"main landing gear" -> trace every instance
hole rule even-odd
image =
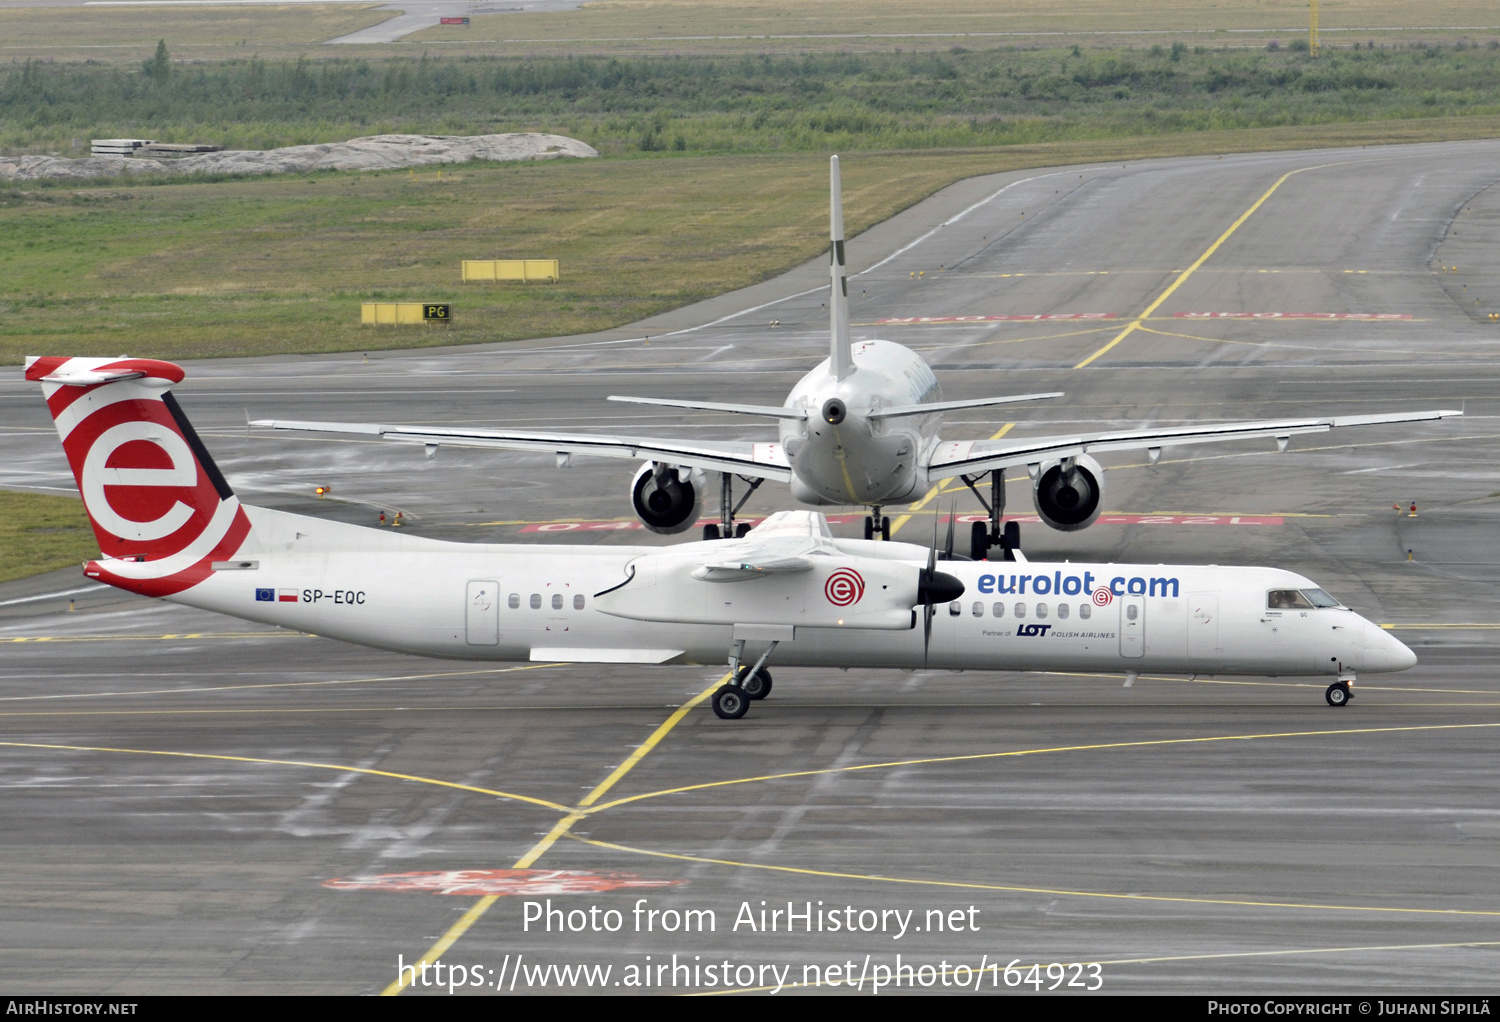
[[[764,665],[779,643],[773,640],[752,667],[740,666],[746,640],[735,640],[730,652],[729,663],[732,680],[718,689],[712,697],[711,702],[715,714],[722,719],[740,719],[747,712],[750,702],[764,699],[770,694],[772,687],[771,675]]]
[[[960,479],[974,494],[988,514],[988,522],[973,522],[971,529],[971,556],[973,560],[992,560],[1015,561],[1014,551],[1020,549],[1019,522],[1002,522],[1005,503],[1004,470],[998,469],[989,473],[991,477],[990,497],[988,501],[975,484],[984,474],[973,476],[961,475]]]
[[[880,506],[876,505],[871,507],[872,515],[866,516],[864,520],[864,539],[873,540],[878,532],[880,540],[890,541],[891,525],[889,517],[882,515]]]
[[[703,540],[710,540],[737,538],[742,538],[747,535],[751,527],[748,523],[735,524],[734,517],[764,480],[760,478],[739,477],[750,485],[738,502],[734,504],[732,491],[733,479],[732,473],[724,472],[721,476],[721,494],[720,523],[705,525],[703,529]]]
[[[1338,681],[1328,687],[1325,692],[1325,698],[1328,704],[1333,707],[1345,707],[1354,697],[1351,687],[1354,678],[1340,677]]]

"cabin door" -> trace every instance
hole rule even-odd
[[[1120,653],[1123,658],[1141,658],[1144,653],[1144,620],[1145,598],[1141,596],[1126,596],[1120,599]]]
[[[471,645],[499,645],[499,586],[496,580],[470,580],[467,585],[466,618],[466,629],[467,643]]]
[[[1195,593],[1188,597],[1188,652],[1191,657],[1211,657],[1221,651],[1218,612],[1218,594]]]

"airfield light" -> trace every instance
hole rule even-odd
[[[321,499],[331,493],[331,487],[321,485],[314,488],[314,493]]]

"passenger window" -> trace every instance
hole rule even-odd
[[[952,601],[949,606],[949,612],[951,616],[958,616],[962,614],[961,603],[958,601]]]
[[[1017,618],[1024,618],[1026,615],[1026,604],[1017,602],[1014,607],[1014,616]]]
[[[1092,608],[1090,604],[1079,604],[1079,615],[1080,619],[1087,619],[1091,618],[1091,614]]]
[[[529,601],[531,609],[540,609],[542,605],[542,596],[539,594],[532,594]]]
[[[563,609],[564,603],[564,597],[560,594],[554,594],[551,601],[553,610],[559,610]]]
[[[1065,619],[1069,617],[1069,605],[1065,604],[1059,604],[1057,608],[1057,615],[1059,619]]]
[[[1139,613],[1139,608],[1134,605],[1130,605],[1125,608],[1125,615],[1127,620],[1134,621],[1138,619]]]
[[[576,594],[573,601],[573,606],[575,610],[582,610],[585,606],[585,597],[581,594]]]
[[[1048,605],[1045,603],[1038,603],[1036,610],[1036,617],[1039,619],[1045,619],[1048,615]]]
[[[993,616],[997,618],[1003,618],[1005,615],[1005,607],[1003,603],[998,602],[993,604],[992,609]]]
[[[1268,593],[1267,609],[1312,609],[1313,604],[1302,592],[1295,590],[1273,590]]]
[[[520,595],[517,593],[511,593],[508,598],[508,607],[511,609],[517,609],[520,605]]]
[[[984,617],[984,605],[980,602],[976,602],[972,604],[971,612],[974,617]]]

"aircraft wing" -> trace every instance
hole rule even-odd
[[[1430,410],[1414,412],[1293,419],[1240,421],[1197,426],[1082,433],[1018,439],[978,441],[939,441],[927,465],[929,478],[978,473],[1108,451],[1145,450],[1152,452],[1152,461],[1163,447],[1197,443],[1273,438],[1282,450],[1290,436],[1325,432],[1340,427],[1423,421],[1462,415],[1457,410]]]
[[[674,465],[784,481],[791,480],[790,466],[779,443],[726,443],[547,432],[527,432],[458,427],[390,425],[290,420],[257,420],[248,424],[254,427],[297,431],[357,434],[388,442],[426,445],[429,449],[444,446],[553,452],[560,456],[573,454],[659,461]]]

